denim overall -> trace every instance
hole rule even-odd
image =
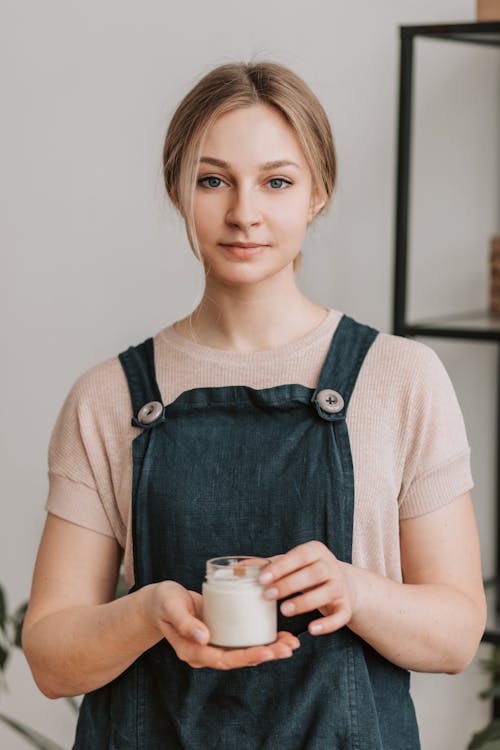
[[[152,337],[118,355],[128,381],[137,435],[133,441],[132,526],[135,584],[131,591],[153,582],[172,580],[200,593],[208,557],[242,554],[270,557],[311,540],[321,540],[339,560],[351,562],[354,501],[354,479],[346,414],[360,368],[379,331],[344,315],[335,331],[315,389],[292,383],[258,390],[247,386],[201,387],[182,392],[171,404],[164,405],[156,380]],[[288,617],[280,613],[278,601],[278,630],[292,631],[302,643],[290,658],[229,670],[192,667],[178,657],[166,638],[159,641],[111,682],[83,697],[73,750],[420,750],[415,713],[409,690],[409,672],[387,660],[345,626],[335,632],[313,636],[307,630],[308,622],[322,616],[318,610]]]

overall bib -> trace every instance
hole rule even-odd
[[[151,583],[170,579],[201,593],[206,559],[224,555],[274,556],[310,540],[321,540],[339,560],[351,563],[354,502],[354,477],[346,414],[360,368],[379,331],[343,315],[333,336],[315,389],[292,383],[258,390],[247,386],[201,387],[182,392],[171,404],[164,405],[156,380],[152,337],[119,355],[130,389],[133,412],[132,423],[139,431],[133,442],[132,528],[135,584],[132,591]],[[420,750],[414,705],[409,692],[409,672],[387,660],[345,626],[336,632],[313,636],[307,631],[308,622],[322,616],[318,610],[289,617],[280,613],[278,601],[278,629],[293,632],[302,644],[289,658],[231,670],[192,667],[180,659],[165,638],[149,649],[110,683],[84,696],[72,750]]]

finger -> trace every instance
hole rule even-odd
[[[197,592],[189,590],[190,595],[191,595],[194,606],[194,613],[195,617],[202,621],[203,621],[203,596]]]
[[[233,648],[229,649],[208,645],[199,645],[181,635],[168,623],[163,623],[165,630],[165,636],[171,644],[179,658],[194,667],[208,667],[225,670],[242,667],[253,666],[272,659],[287,658],[292,655],[292,649],[290,645],[278,640],[267,646],[248,647],[239,649]]]
[[[286,616],[293,616],[298,614],[312,611],[321,607],[329,606],[334,607],[337,602],[345,601],[345,592],[341,582],[334,580],[330,580],[325,583],[295,597],[288,599],[280,604],[280,612]]]
[[[271,581],[275,581],[288,574],[300,568],[310,564],[321,557],[326,549],[330,555],[331,553],[322,542],[314,540],[297,546],[285,554],[274,560],[264,568],[258,579],[260,583],[266,584]]]
[[[331,579],[332,571],[324,559],[319,559],[308,565],[265,586],[263,596],[267,599],[279,599],[300,592],[305,592],[309,589],[315,588],[320,584],[324,583]]]
[[[220,657],[225,665],[230,667],[239,666],[243,666],[251,662],[258,662],[290,656],[296,641],[300,643],[293,634],[282,631],[283,635],[279,637],[271,644],[238,648],[224,648],[214,647],[221,651]]]
[[[199,645],[191,639],[183,636],[169,623],[163,623],[164,631],[165,636],[174,649],[179,659],[186,662],[193,667],[229,668],[229,666],[223,667],[218,663],[225,660],[225,649],[217,646],[205,645]],[[242,663],[236,666],[241,666],[245,665],[245,660],[241,660]]]
[[[248,666],[255,666],[263,662],[281,658],[289,658],[292,654],[292,649],[283,643],[275,642],[268,647],[251,647],[239,649],[233,649],[229,650],[221,649],[219,654],[215,658],[215,662],[212,662],[210,666],[219,669],[230,669]]]
[[[233,660],[239,663],[241,659],[255,661],[265,661],[272,659],[287,657],[291,655],[294,648],[300,646],[300,640],[294,635],[286,631],[279,631],[277,635],[277,639],[272,643],[265,646],[248,647],[240,649],[232,649],[225,652],[224,661],[229,664],[233,664]]]
[[[300,642],[298,638],[291,633],[284,631],[279,631],[276,641],[264,647],[249,647],[241,649],[233,649],[226,652],[222,659],[223,662],[231,667],[236,666],[240,666],[244,663],[253,666],[264,661],[282,658],[289,658],[294,650],[300,646]]]
[[[272,651],[257,655],[249,653],[247,649],[238,650],[229,650],[221,649],[216,653],[207,654],[206,652],[192,656],[191,659],[197,661],[190,661],[191,666],[202,667],[207,666],[216,669],[223,670],[227,670],[252,666],[252,667],[268,661],[291,657],[293,653],[292,648],[282,645],[273,647]]]
[[[331,615],[315,620],[311,621],[308,626],[309,632],[314,635],[319,635],[337,631],[338,630],[349,622],[351,615],[349,607],[341,607],[339,610]]]
[[[287,631],[278,631],[278,639],[293,649],[300,647],[300,641],[296,636],[291,633]]]
[[[270,563],[282,558],[285,556],[284,553],[283,553],[272,556],[270,556],[266,558]],[[267,570],[267,564],[265,567],[266,567]]]
[[[175,597],[173,597],[168,608],[167,617],[162,622],[171,625],[177,633],[184,637],[195,641],[195,642],[204,644],[208,642],[210,633],[207,627],[201,618],[194,615],[198,614],[197,607],[198,603],[191,598],[192,592],[187,593],[185,592],[181,603],[175,601]]]

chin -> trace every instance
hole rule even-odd
[[[222,264],[216,263],[205,267],[209,279],[216,279],[223,283],[234,285],[241,285],[256,284],[270,279],[282,273],[289,267],[293,270],[293,260],[288,263],[283,265],[272,267],[264,267],[263,264],[251,263],[229,264]]]

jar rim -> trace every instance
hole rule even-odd
[[[257,579],[262,569],[272,561],[268,558],[249,555],[233,555],[231,556],[222,556],[211,558],[206,561],[206,572],[215,575],[229,569],[233,568],[233,574],[225,579],[232,580]]]

